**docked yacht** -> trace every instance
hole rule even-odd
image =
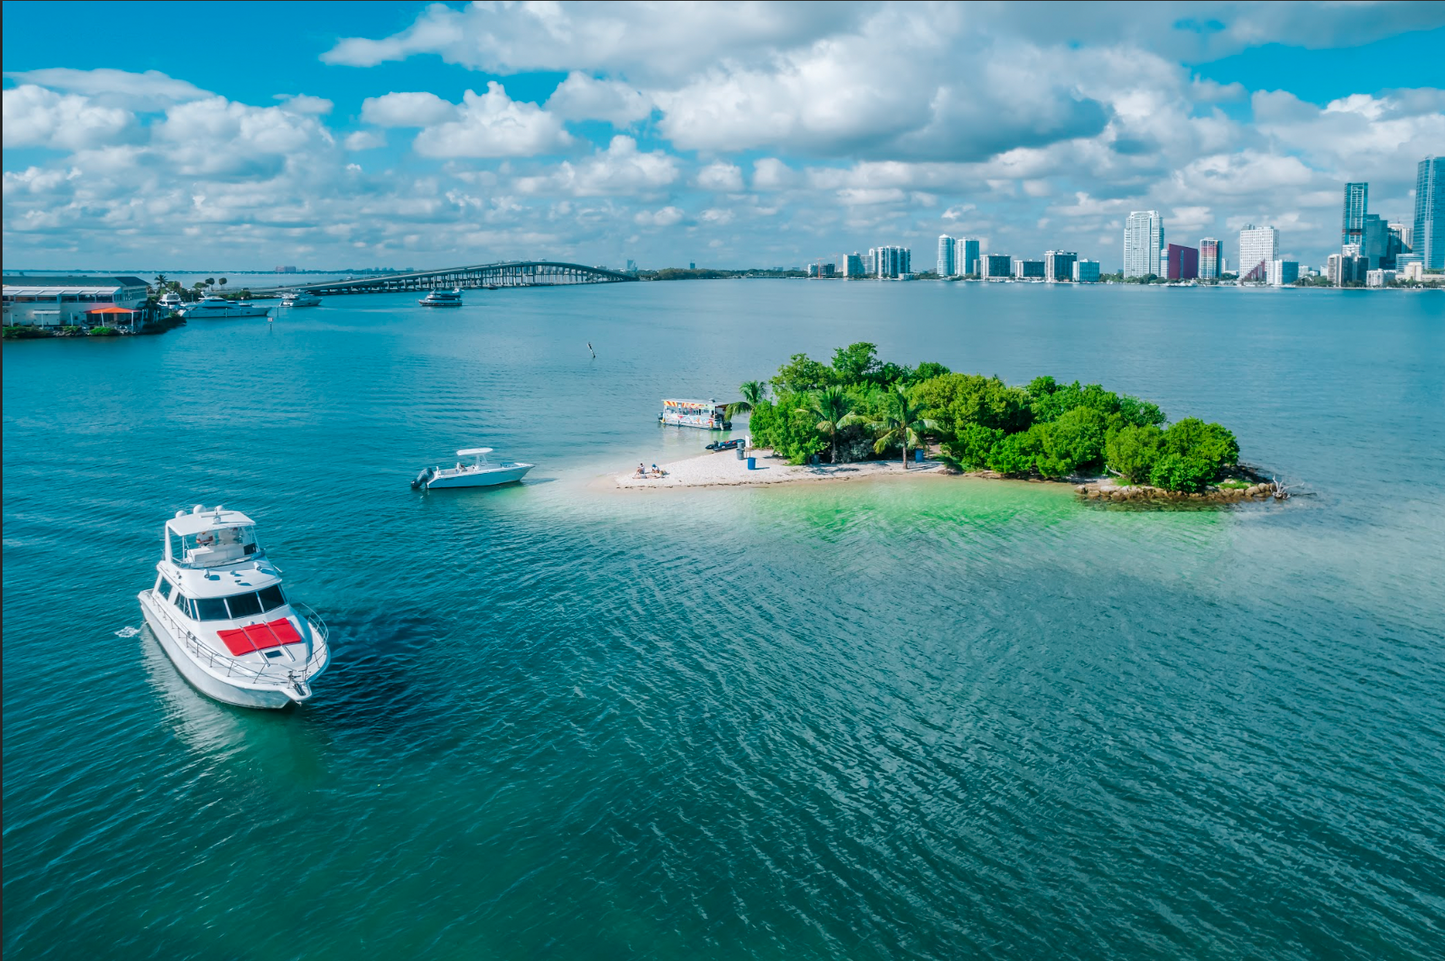
[[[163,311],[168,313],[181,311],[184,307],[184,303],[178,293],[174,291],[167,291],[158,299],[158,307]]]
[[[282,588],[280,572],[257,543],[253,520],[238,511],[196,506],[189,512],[181,511],[165,524],[163,559],[157,564],[158,576],[154,587],[137,595],[145,620],[178,670],[198,690],[216,700],[243,707],[278,709],[311,698],[311,683],[328,667],[330,655],[325,624],[310,608],[288,598]]]
[[[435,307],[462,307],[461,290],[457,288],[450,291],[433,290],[424,298],[419,301],[422,306]]]
[[[283,294],[280,307],[303,307],[316,306],[321,303],[321,297],[310,291],[294,291]]]
[[[182,312],[186,319],[237,319],[266,316],[270,308],[241,301],[230,301],[215,295],[209,295],[183,308]]]
[[[453,468],[432,467],[423,469],[410,485],[414,489],[456,488],[493,486],[518,481],[536,465],[504,461],[497,463],[490,462],[487,457],[494,449],[483,447],[456,451],[458,458],[472,458],[472,463],[463,463],[460,459]]]

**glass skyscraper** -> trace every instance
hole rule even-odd
[[[1203,238],[1200,243],[1199,279],[1207,279],[1218,280],[1220,276],[1219,241],[1215,238]]]
[[[1342,220],[1341,244],[1364,244],[1363,232],[1368,203],[1368,183],[1347,183],[1345,187]]]
[[[1124,247],[1123,276],[1128,277],[1144,277],[1151,274],[1161,276],[1161,251],[1164,245],[1164,226],[1159,210],[1131,212],[1126,222],[1124,237]]]
[[[1418,163],[1413,234],[1413,253],[1421,255],[1424,268],[1445,268],[1445,158],[1428,157]]]

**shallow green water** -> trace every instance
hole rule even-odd
[[[426,313],[406,297],[337,299],[274,324],[218,323],[114,343],[8,343],[4,349],[4,939],[6,958],[700,957],[1423,957],[1445,947],[1445,649],[1445,296],[1398,294],[720,282],[470,294],[463,311]],[[1284,507],[1166,513],[1091,507],[1055,486],[936,479],[633,496],[589,487],[597,474],[700,449],[706,435],[654,426],[662,395],[719,396],[787,358],[865,338],[901,362],[927,358],[1020,381],[1039,373],[1098,381],[1234,427],[1247,457],[1311,491]],[[165,517],[197,501],[247,510],[292,588],[331,621],[337,661],[306,708],[272,716],[219,707],[187,687],[141,626],[134,593],[151,583]],[[406,485],[418,467],[480,442],[540,465],[520,488],[416,495]]]

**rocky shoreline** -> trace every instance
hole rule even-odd
[[[1212,488],[1202,492],[1177,492],[1149,486],[1119,485],[1110,480],[1077,485],[1074,490],[1085,499],[1106,502],[1208,503],[1229,504],[1249,501],[1258,502],[1289,499],[1289,492],[1276,483],[1255,483],[1245,487]]]

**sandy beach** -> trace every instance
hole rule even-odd
[[[666,476],[638,477],[635,472],[616,475],[616,486],[621,489],[649,489],[760,485],[817,481],[836,481],[888,477],[936,477],[945,474],[945,465],[939,461],[910,462],[906,474],[897,458],[886,461],[872,461],[838,465],[795,466],[765,450],[755,450],[756,470],[748,471],[746,460],[739,460],[735,451],[712,452],[659,466],[666,472]]]

